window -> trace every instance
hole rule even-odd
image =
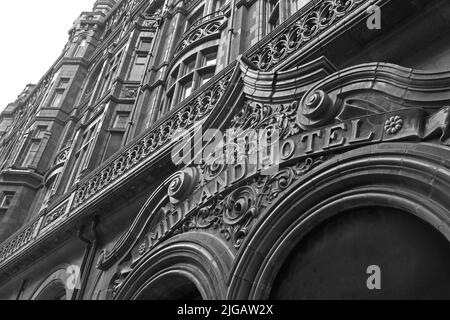
[[[28,151],[21,165],[21,167],[27,168],[28,167],[32,165],[35,159],[36,155],[39,150],[41,140],[32,140],[29,146]]]
[[[204,55],[204,61],[203,66],[216,66],[217,62],[217,52],[212,52]]]
[[[47,131],[48,127],[44,125],[38,125],[34,132],[34,135],[32,135],[36,138],[42,139],[44,137],[44,133]]]
[[[129,112],[118,112],[116,115],[113,126],[114,129],[126,129],[126,127],[129,117]]]
[[[306,5],[310,0],[296,0],[294,4],[296,5],[294,6],[293,7],[293,11],[296,11],[300,9]]]
[[[190,59],[185,62],[184,66],[184,70],[183,75],[187,75],[193,71],[194,71],[196,63],[196,56],[190,58]]]
[[[218,11],[222,9],[227,2],[227,0],[216,0],[215,3],[214,11]]]
[[[117,75],[121,61],[122,56],[122,52],[120,52],[116,54],[116,55],[111,61],[107,67],[107,71],[105,73],[103,81],[103,84],[100,96],[102,96],[112,87],[113,81]]]
[[[164,105],[160,111],[161,114],[163,114],[167,112],[171,109],[171,106],[173,101],[174,91],[175,89],[173,88],[167,93],[166,98]]]
[[[268,18],[267,16],[268,22],[268,32],[270,32],[274,29],[279,25],[280,17],[280,15],[279,0],[268,0]]]
[[[99,128],[100,130],[99,120],[95,121],[85,130],[81,140],[81,144],[80,146],[75,154],[75,159],[70,180],[72,183],[80,177],[81,173],[87,169],[89,164],[89,160],[92,153],[94,147],[94,143],[98,134]]]
[[[53,177],[50,183],[49,182],[46,188],[46,191],[43,203],[43,206],[45,206],[49,203],[50,199],[56,192],[57,183],[59,176],[59,174],[57,174],[57,175]]]
[[[112,128],[113,129],[109,130],[110,134],[108,140],[107,147],[103,159],[103,161],[107,159],[111,156],[117,151],[121,148],[127,125],[130,116],[130,112],[119,111],[116,115],[113,122]]]
[[[151,50],[152,43],[152,39],[150,38],[141,38],[139,46],[139,50],[142,51],[147,51],[147,52]]]
[[[61,90],[57,89],[54,94],[50,104],[50,108],[58,108],[60,105],[61,104],[64,93],[64,90]]]
[[[185,83],[181,85],[180,95],[180,99],[179,100],[181,101],[185,99],[192,93],[193,89],[193,83],[192,79],[189,80],[185,82]]]
[[[135,60],[129,76],[129,80],[132,81],[140,81],[142,78],[144,74],[147,60],[147,54],[137,54],[135,58]]]
[[[166,99],[164,104],[159,113],[163,114],[168,111],[171,107],[188,98],[194,91],[196,89],[210,80],[215,75],[217,63],[217,54],[218,48],[216,46],[205,49],[200,52],[189,57],[173,70],[168,77],[166,89]]]
[[[67,89],[70,79],[71,78],[61,78],[58,84],[58,88],[61,89]]]
[[[200,85],[204,85],[206,83],[214,76],[214,72],[207,72],[209,73],[205,73],[200,76]]]
[[[3,208],[9,208],[12,203],[15,193],[11,192],[4,192],[4,193],[0,195],[0,207]]]
[[[166,85],[170,88],[176,81],[178,77],[179,68],[177,67],[171,74],[169,77],[168,81],[168,85]]]
[[[203,17],[204,13],[204,8],[202,5],[202,7],[189,17],[188,20],[187,24],[186,29],[187,30],[194,25]]]

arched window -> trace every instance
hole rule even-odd
[[[66,284],[68,280],[70,275],[66,269],[59,269],[46,278],[39,286],[31,297],[31,300],[69,300],[73,291],[68,288]]]
[[[67,300],[66,290],[65,285],[61,282],[63,281],[54,281],[47,286],[35,299],[36,300]]]
[[[167,86],[165,102],[161,111],[162,115],[167,112],[176,106],[176,105],[190,96],[194,90],[207,83],[216,73],[218,46],[212,46],[214,47],[207,48],[184,59],[170,74],[167,81]]]

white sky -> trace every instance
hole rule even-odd
[[[7,0],[1,2],[0,38],[0,111],[4,110],[7,104],[14,101],[28,83],[37,83],[60,55],[68,39],[68,32],[74,22],[81,12],[91,10],[95,0],[29,0],[15,1]]]

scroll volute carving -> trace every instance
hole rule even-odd
[[[322,90],[315,90],[308,93],[303,97],[298,113],[298,123],[303,130],[308,130],[322,126],[333,121],[338,114],[340,110],[339,106],[335,102],[331,95]]]
[[[199,180],[199,174],[196,168],[187,168],[177,173],[173,176],[172,180],[169,185],[168,190],[168,194],[171,204],[178,204],[186,199],[193,191],[197,184]]]

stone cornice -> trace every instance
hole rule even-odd
[[[15,185],[22,186],[26,186],[36,191],[42,184],[43,180],[43,176],[31,171],[27,170],[7,169],[9,170],[4,170],[0,172],[0,184]]]

